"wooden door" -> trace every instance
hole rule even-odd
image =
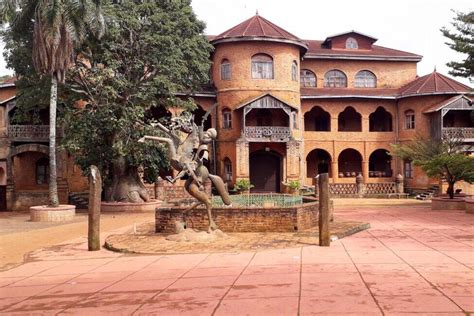
[[[252,190],[254,192],[280,192],[280,171],[281,159],[277,154],[269,152],[258,152],[250,155],[250,180],[254,187]]]

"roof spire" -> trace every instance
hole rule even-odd
[[[434,67],[434,71],[432,72],[437,72],[436,65]]]
[[[258,9],[256,9],[256,14],[258,17],[259,14]]]

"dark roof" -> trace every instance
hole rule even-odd
[[[382,60],[387,59],[396,59],[414,61],[420,61],[423,56],[399,50],[384,47],[375,45],[372,45],[372,49],[368,50],[360,49],[335,49],[327,48],[322,45],[325,41],[315,40],[305,40],[309,48],[304,58],[332,58],[355,59],[378,59]]]
[[[455,94],[471,92],[472,90],[471,88],[450,78],[439,73],[435,71],[430,74],[420,77],[409,83],[400,88],[399,93],[399,97],[404,97],[424,95],[443,94]]]
[[[236,40],[247,40],[264,39],[278,41],[284,41],[298,45],[306,51],[307,45],[301,39],[285,30],[261,16],[257,14],[256,15],[216,36],[207,36],[213,44],[230,41],[231,39]]]

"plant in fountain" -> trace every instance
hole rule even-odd
[[[255,186],[251,184],[250,180],[246,179],[238,179],[234,184],[234,189],[236,192],[243,193],[249,193],[251,188],[252,188]]]
[[[448,184],[447,194],[449,195],[450,199],[454,199],[454,186],[457,181],[465,181],[469,183],[474,183],[474,157],[467,155],[464,151],[466,146],[457,138],[444,138],[441,140],[426,140],[418,136],[414,141],[401,145],[394,145],[394,151],[397,156],[403,159],[410,160],[417,166],[421,167],[426,174],[431,177],[445,180]]]
[[[65,135],[64,145],[85,172],[91,164],[98,166],[104,178],[105,201],[137,202],[148,201],[149,197],[139,175],[139,170],[143,168],[145,181],[154,182],[160,170],[169,168],[164,146],[136,142],[145,134],[157,136],[161,134],[153,126],[160,117],[149,117],[152,108],[156,109],[155,113],[172,106],[188,109],[195,107],[191,98],[177,97],[178,93],[191,94],[207,83],[210,64],[209,57],[212,47],[203,34],[204,24],[196,18],[188,1],[109,1],[103,7],[106,18],[107,34],[99,41],[91,39],[84,48],[68,78],[70,104],[74,104],[74,100],[83,100],[84,107],[72,106],[66,114]]]

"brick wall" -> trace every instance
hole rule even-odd
[[[289,232],[306,229],[310,228],[317,225],[318,207],[318,202],[313,202],[286,208],[213,208],[213,218],[221,230],[225,232]],[[156,233],[171,233],[175,232],[175,225],[176,221],[185,221],[187,228],[202,230],[207,230],[208,226],[208,217],[205,209],[200,208],[189,212],[184,217],[183,208],[173,207],[169,208],[157,208],[155,217],[156,221]]]

